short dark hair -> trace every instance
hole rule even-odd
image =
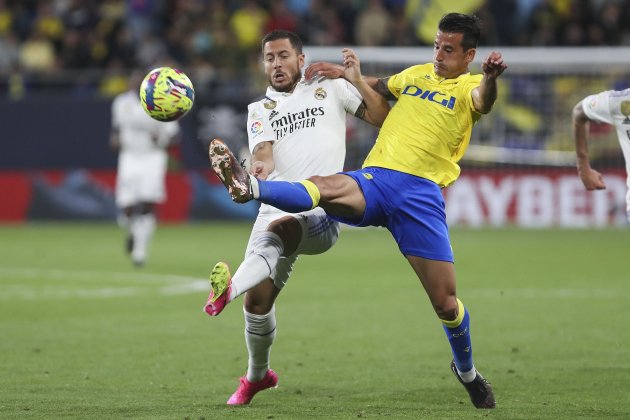
[[[463,38],[461,44],[465,52],[466,51],[471,48],[476,48],[481,34],[481,26],[480,19],[474,15],[467,15],[459,13],[448,13],[443,16],[440,21],[438,27],[439,30],[446,33],[459,33],[463,34]]]
[[[264,47],[266,43],[272,41],[282,39],[288,39],[295,50],[298,54],[302,54],[303,45],[302,41],[299,36],[295,33],[291,31],[283,30],[275,30],[266,34],[262,39],[261,46],[264,52]]]

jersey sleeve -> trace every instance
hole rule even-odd
[[[248,106],[247,132],[248,136],[248,141],[250,152],[253,153],[255,146],[261,142],[270,141],[275,141],[275,134],[260,102],[254,102]]]
[[[484,76],[480,74],[478,75],[473,75],[469,76],[463,88],[465,93],[465,97],[468,102],[469,109],[473,112],[479,112],[474,108],[474,103],[472,97],[472,91],[480,86],[481,81]]]
[[[338,92],[344,108],[347,112],[354,115],[356,111],[361,104],[363,99],[356,87],[344,79],[335,79]]]
[[[603,123],[612,124],[613,120],[611,115],[609,101],[609,95],[611,91],[606,91],[593,95],[587,96],[582,102],[583,109],[588,119]]]
[[[408,68],[399,73],[396,74],[388,78],[387,82],[387,86],[389,90],[396,98],[400,97],[402,89],[406,86],[406,76],[409,71],[412,68]]]

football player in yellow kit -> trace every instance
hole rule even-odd
[[[454,262],[446,221],[445,206],[441,191],[457,179],[461,170],[457,163],[465,153],[473,127],[482,115],[490,111],[497,97],[497,79],[507,67],[500,53],[492,52],[482,63],[483,75],[470,75],[468,68],[475,56],[480,30],[478,17],[449,12],[441,19],[435,40],[433,62],[414,66],[390,77],[379,79],[361,76],[359,59],[351,49],[343,50],[344,64],[316,63],[307,70],[306,76],[346,77],[364,97],[377,92],[387,99],[396,100],[379,133],[378,137],[361,170],[325,176],[316,176],[300,182],[264,181],[248,175],[239,166],[229,149],[219,139],[211,142],[209,153],[213,168],[229,191],[234,201],[243,202],[255,199],[288,212],[306,211],[319,206],[333,219],[354,226],[384,226],[390,231],[402,252],[418,276],[448,337],[453,356],[451,370],[466,389],[476,408],[495,408],[495,399],[490,385],[477,370],[473,363],[469,313],[457,296]],[[352,66],[359,70],[350,77],[343,70]]]

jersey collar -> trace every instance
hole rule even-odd
[[[284,97],[288,97],[295,93],[302,88],[307,84],[305,79],[303,76],[300,80],[296,85],[295,89],[291,93],[285,92],[279,92],[275,90],[272,86],[268,86],[266,92],[266,98],[270,100],[276,100]]]
[[[435,72],[435,70],[432,65],[431,68],[430,75],[432,79],[440,83],[445,84],[457,83],[458,82],[460,78],[462,78],[466,77],[470,75],[470,71],[462,74],[455,78],[448,79],[438,75]]]

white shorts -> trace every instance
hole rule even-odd
[[[286,284],[293,268],[294,263],[300,254],[309,255],[315,255],[323,253],[332,247],[338,239],[340,228],[339,223],[329,218],[321,207],[306,212],[294,214],[286,213],[271,213],[259,214],[253,226],[245,254],[245,258],[252,253],[253,245],[261,234],[265,232],[270,223],[287,215],[296,218],[299,222],[302,228],[302,238],[295,252],[290,256],[280,258],[274,272],[270,273],[275,285],[280,289]]]
[[[119,208],[127,207],[144,202],[161,203],[166,200],[165,179],[167,159],[165,154],[159,153],[153,153],[141,156],[121,153],[119,157],[118,169],[116,181],[116,203]]]

